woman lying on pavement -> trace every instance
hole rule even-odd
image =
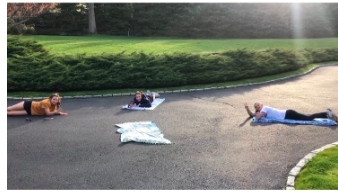
[[[283,110],[277,109],[267,106],[266,106],[261,103],[255,103],[254,106],[256,112],[254,113],[251,112],[247,104],[248,103],[244,103],[245,108],[250,117],[255,117],[259,120],[262,116],[263,117],[278,119],[284,119],[301,120],[310,121],[316,118],[329,118],[333,120],[338,123],[338,119],[336,114],[332,112],[332,110],[328,108],[326,112],[321,112],[308,115],[303,114],[291,109]]]
[[[7,115],[10,116],[32,115],[45,115],[49,116],[54,115],[66,115],[68,114],[64,112],[63,113],[61,107],[60,109],[61,101],[60,97],[58,93],[52,93],[54,94],[50,95],[48,99],[46,99],[39,101],[23,101],[11,106],[7,107]]]
[[[134,107],[147,107],[147,108],[152,106],[152,103],[155,99],[155,95],[153,92],[152,95],[146,95],[141,91],[137,91],[134,98],[128,105],[129,108]]]

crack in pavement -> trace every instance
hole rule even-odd
[[[187,94],[182,94],[188,96],[189,96],[193,98],[199,99],[205,101],[207,101],[215,103],[219,103],[227,105],[233,107],[235,110],[236,108],[234,106],[226,102],[221,102],[213,101],[201,98],[202,97],[199,97]]]

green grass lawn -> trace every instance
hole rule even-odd
[[[338,38],[303,39],[184,39],[176,38],[154,37],[129,37],[107,36],[51,36],[37,35],[35,36],[22,36],[22,38],[36,40],[47,48],[51,53],[58,54],[70,54],[85,53],[88,55],[92,55],[106,53],[118,53],[124,51],[128,53],[135,52],[154,53],[154,54],[182,52],[197,53],[221,52],[226,50],[246,48],[248,49],[261,50],[272,48],[304,49],[305,48],[338,48]]]
[[[320,190],[327,190],[338,189],[338,146],[332,147],[323,151],[319,153],[310,161],[309,161],[297,176],[295,182],[295,189],[302,190],[308,189],[313,190],[313,189]]]

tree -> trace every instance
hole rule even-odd
[[[23,23],[41,14],[49,11],[53,9],[56,5],[56,3],[7,3],[7,10],[8,28],[13,27]]]
[[[94,7],[94,3],[88,3],[88,8],[89,8],[88,12],[89,18],[89,34],[97,34],[96,26],[95,17]]]

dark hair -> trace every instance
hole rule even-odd
[[[141,94],[141,99],[142,99],[146,98],[145,94],[141,91],[136,91],[135,96],[138,94]]]
[[[59,93],[52,93],[49,97],[49,99],[51,99],[56,96],[57,98],[58,96],[58,101],[56,105],[57,109],[59,109],[61,104],[61,99]]]

